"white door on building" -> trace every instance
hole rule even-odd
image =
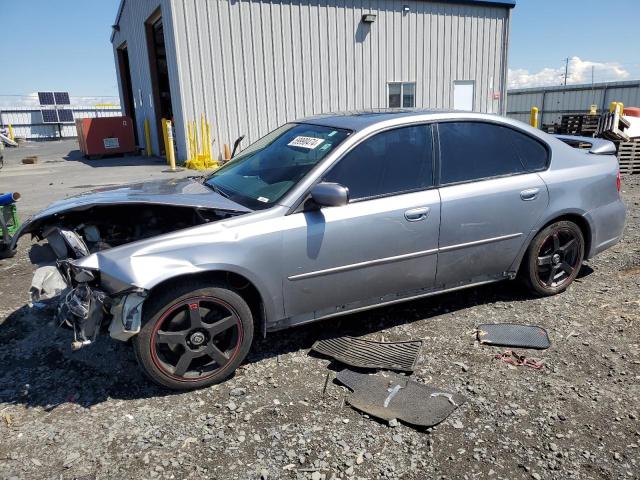
[[[473,111],[474,95],[474,81],[454,81],[454,110],[463,111]]]

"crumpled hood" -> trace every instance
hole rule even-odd
[[[187,206],[249,212],[247,208],[220,195],[201,183],[191,178],[180,178],[133,183],[116,186],[103,187],[55,202],[51,204],[32,218],[33,220],[72,210],[82,210],[97,205],[108,205],[132,203],[171,205],[176,206]]]
[[[215,192],[198,181],[191,178],[177,178],[171,179],[132,183],[119,186],[103,187],[55,202],[24,222],[12,240],[11,249],[15,249],[19,238],[25,234],[34,232],[50,217],[68,212],[85,210],[98,205],[151,204],[217,209],[247,213],[251,210]]]

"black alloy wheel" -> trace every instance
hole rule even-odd
[[[143,369],[155,382],[173,389],[193,389],[217,383],[227,378],[240,364],[248,352],[253,338],[253,320],[250,309],[244,300],[234,292],[225,288],[195,288],[188,293],[176,297],[175,293],[151,301],[150,306],[143,306],[143,315],[147,318],[141,331],[134,339],[136,355]]]
[[[581,230],[575,223],[568,221],[560,221],[548,226],[535,236],[524,259],[521,275],[532,291],[537,294],[546,296],[562,292],[571,284],[576,277],[582,264],[585,246],[584,237]]]

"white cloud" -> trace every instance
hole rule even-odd
[[[615,81],[627,79],[631,74],[619,64],[612,62],[602,63],[583,60],[578,57],[572,57],[569,61],[567,84],[591,83],[592,67],[596,82],[601,81]],[[565,68],[562,66],[558,68],[545,68],[535,73],[531,73],[525,69],[509,69],[509,88],[522,88],[538,86],[548,86],[561,85],[564,81],[564,76]]]

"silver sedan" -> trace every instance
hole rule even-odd
[[[416,111],[372,111],[318,116],[283,125],[249,147],[209,177],[142,183],[103,189],[55,203],[24,224],[20,233],[47,239],[58,260],[59,279],[41,274],[31,291],[37,300],[59,294],[59,314],[74,330],[74,348],[89,345],[103,326],[116,340],[131,340],[142,369],[153,381],[173,389],[197,388],[225,380],[245,358],[256,335],[373,307],[504,280],[520,279],[535,295],[553,295],[563,291],[574,281],[582,262],[620,241],[626,214],[620,198],[620,181],[613,143],[589,138],[591,149],[576,149],[566,144],[573,139],[559,139],[514,120],[483,114]]]

